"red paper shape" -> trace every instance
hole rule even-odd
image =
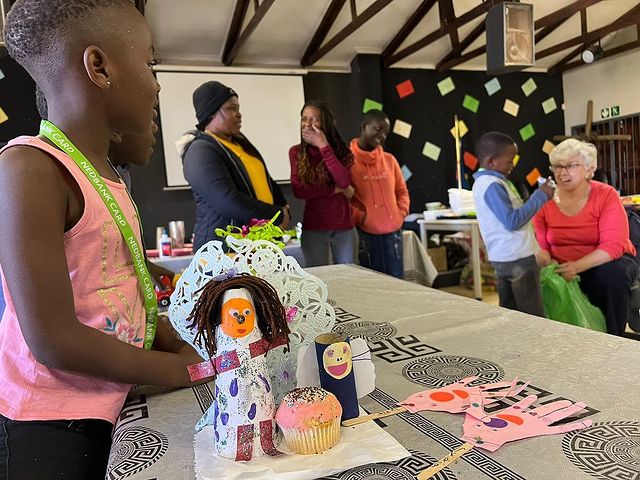
[[[469,168],[469,169],[474,170],[478,167],[479,161],[476,156],[471,153],[467,151],[465,151],[463,155],[464,164]]]
[[[414,93],[415,91],[412,83],[410,79],[400,83],[396,85],[396,89],[400,98],[404,98]]]

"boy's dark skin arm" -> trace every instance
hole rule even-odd
[[[21,146],[8,149],[0,157],[0,216],[3,220],[3,227],[0,231],[0,261],[25,341],[36,360],[50,368],[126,383],[184,386],[191,384],[186,366],[203,361],[191,347],[179,348],[176,353],[143,350],[125,343],[79,322],[76,316],[71,283],[64,248],[64,232],[73,225],[83,210],[82,198],[77,185],[66,170],[43,152],[34,148]],[[165,341],[165,327],[161,326],[157,344],[168,350],[172,350],[172,344]],[[100,168],[103,175],[108,178],[106,164]]]

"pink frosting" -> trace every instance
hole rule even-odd
[[[276,421],[279,426],[283,428],[289,428],[302,429],[313,428],[342,416],[342,408],[336,397],[331,393],[319,387],[303,387],[294,389],[284,397],[276,413]]]

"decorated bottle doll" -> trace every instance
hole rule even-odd
[[[269,349],[288,343],[288,329],[285,310],[274,288],[263,279],[245,274],[232,276],[228,275],[222,280],[213,279],[203,289],[190,318],[198,331],[196,342],[203,342],[210,356],[215,375],[215,398],[213,406],[213,424],[215,431],[215,447],[218,455],[237,461],[248,461],[254,456],[277,455],[278,436],[274,420],[276,410],[265,356]]]

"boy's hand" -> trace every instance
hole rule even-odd
[[[541,250],[535,255],[538,266],[543,267],[547,266],[552,263],[552,259],[549,252],[545,250]]]
[[[550,183],[548,180],[541,184],[539,188],[544,192],[548,199],[552,198],[555,192],[555,187],[551,186],[554,184]]]

